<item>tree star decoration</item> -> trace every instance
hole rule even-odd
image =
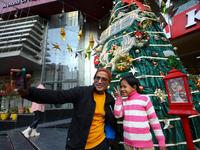
[[[92,49],[93,49],[94,43],[95,42],[93,36],[92,32],[91,35],[89,42]]]
[[[136,72],[138,72],[136,69],[138,68],[133,68],[135,67],[131,68],[132,69],[128,72],[132,72],[133,76]]]
[[[69,52],[69,54],[72,50],[72,49],[67,43],[67,48]]]
[[[55,47],[52,48],[56,48],[56,52],[58,48],[60,51],[61,49],[59,47],[59,45],[50,43]]]
[[[161,103],[166,102],[165,100],[165,96],[164,91],[163,91],[160,89],[156,89],[154,93],[154,94],[160,98],[161,102]]]
[[[86,55],[88,58],[88,60],[90,60],[90,56],[92,51],[91,52],[90,46],[90,44],[86,50]]]
[[[64,42],[66,35],[66,33],[63,26],[62,27],[60,33],[61,37],[63,40]]]
[[[81,29],[78,34],[78,41],[80,41],[82,37],[82,29]]]
[[[170,125],[170,120],[168,119],[164,119],[164,124],[166,125],[162,128],[164,129],[168,129],[168,130],[171,134],[171,128],[174,128],[174,126]]]

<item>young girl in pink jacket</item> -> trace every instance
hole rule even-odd
[[[30,137],[38,136],[41,134],[37,132],[36,129],[38,124],[41,119],[41,112],[44,112],[45,106],[45,104],[38,104],[34,102],[32,103],[31,112],[35,112],[33,113],[35,114],[33,123],[25,130],[21,133],[23,133],[25,137],[29,138],[29,133],[31,130],[32,128],[32,131]],[[44,89],[46,88],[44,86],[40,84],[37,88]]]
[[[115,90],[115,95],[117,99],[115,103],[114,110],[114,114],[116,118],[120,118],[124,116],[123,126],[124,134],[123,132],[124,138],[124,146],[125,150],[154,150],[154,147],[152,139],[152,134],[151,136],[149,122],[153,130],[158,141],[159,147],[160,150],[166,150],[165,139],[157,116],[155,112],[154,108],[150,99],[148,96],[142,95],[140,94],[139,83],[137,79],[135,77],[131,76],[127,76],[120,80],[120,91],[118,87],[113,89]],[[122,98],[121,94],[126,98],[122,100]]]

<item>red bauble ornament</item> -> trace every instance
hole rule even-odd
[[[95,56],[94,61],[94,65],[98,65],[99,64],[98,60],[98,56]]]

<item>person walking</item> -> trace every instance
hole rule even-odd
[[[45,104],[39,104],[34,102],[32,103],[31,112],[35,112],[33,113],[35,114],[33,123],[25,130],[21,133],[23,133],[25,137],[29,138],[30,137],[38,136],[41,134],[36,131],[37,126],[41,119],[41,115],[43,115],[40,113],[44,112],[45,106]],[[37,88],[41,89],[45,89],[45,88],[41,83]],[[32,129],[31,135],[29,137],[29,133]]]
[[[72,88],[67,90],[59,90],[59,91],[43,89],[38,89],[34,87],[30,87],[31,83],[30,79],[32,75],[28,74],[26,75],[27,79],[27,89],[16,89],[16,80],[14,74],[20,69],[11,69],[11,86],[13,91],[21,96],[26,99],[37,103],[50,104],[56,104],[73,103],[74,107],[74,112],[72,115],[72,119],[68,133],[66,143],[66,150],[85,150],[83,149],[92,150],[109,150],[110,145],[118,144],[120,140],[120,135],[117,129],[117,121],[113,114],[114,102],[115,104],[114,98],[106,90],[111,82],[112,73],[107,69],[103,68],[98,70],[97,70],[94,76],[94,84],[90,86],[85,86]]]
[[[165,138],[162,131],[158,118],[156,114],[153,106],[149,97],[144,95],[141,95],[140,92],[139,83],[137,79],[133,76],[126,76],[120,80],[120,91],[118,87],[114,88],[115,92],[115,95],[117,99],[115,103],[114,110],[114,114],[116,118],[120,118],[124,116],[123,126],[124,132],[123,134],[124,138],[124,146],[125,150],[154,150],[154,147],[152,139],[152,135],[151,135],[149,123],[150,123],[156,137],[158,141],[159,147],[160,150],[166,150]],[[121,94],[126,98],[122,100],[122,98]]]

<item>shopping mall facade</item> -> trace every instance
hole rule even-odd
[[[91,53],[91,57],[89,60],[85,55],[85,49],[88,47],[91,34],[93,34],[94,39],[99,39],[101,32],[107,28],[107,23],[110,16],[109,13],[112,8],[113,2],[111,1],[81,1],[41,0],[1,0],[0,5],[0,62],[1,66],[0,77],[9,77],[10,69],[13,68],[26,68],[27,73],[29,73],[35,78],[34,87],[41,83],[44,85],[46,89],[51,89],[55,90],[68,89],[78,86],[83,86],[92,84],[93,80],[93,76],[96,70],[93,63],[94,58]],[[189,73],[196,74],[196,75],[200,74],[200,52],[200,6],[199,1],[192,0],[180,6],[174,17],[173,24],[164,29],[173,46],[177,47],[177,53]],[[71,104],[65,104],[61,105],[46,105],[46,109],[69,109],[73,107]],[[60,33],[63,25],[66,34],[65,41],[61,38]],[[77,35],[82,28],[83,34],[82,39],[78,41]],[[67,43],[72,49],[71,53],[67,48]],[[76,55],[77,50],[84,50],[83,52]],[[26,106],[31,105],[31,102],[25,101]],[[53,45],[59,45],[58,49]]]

